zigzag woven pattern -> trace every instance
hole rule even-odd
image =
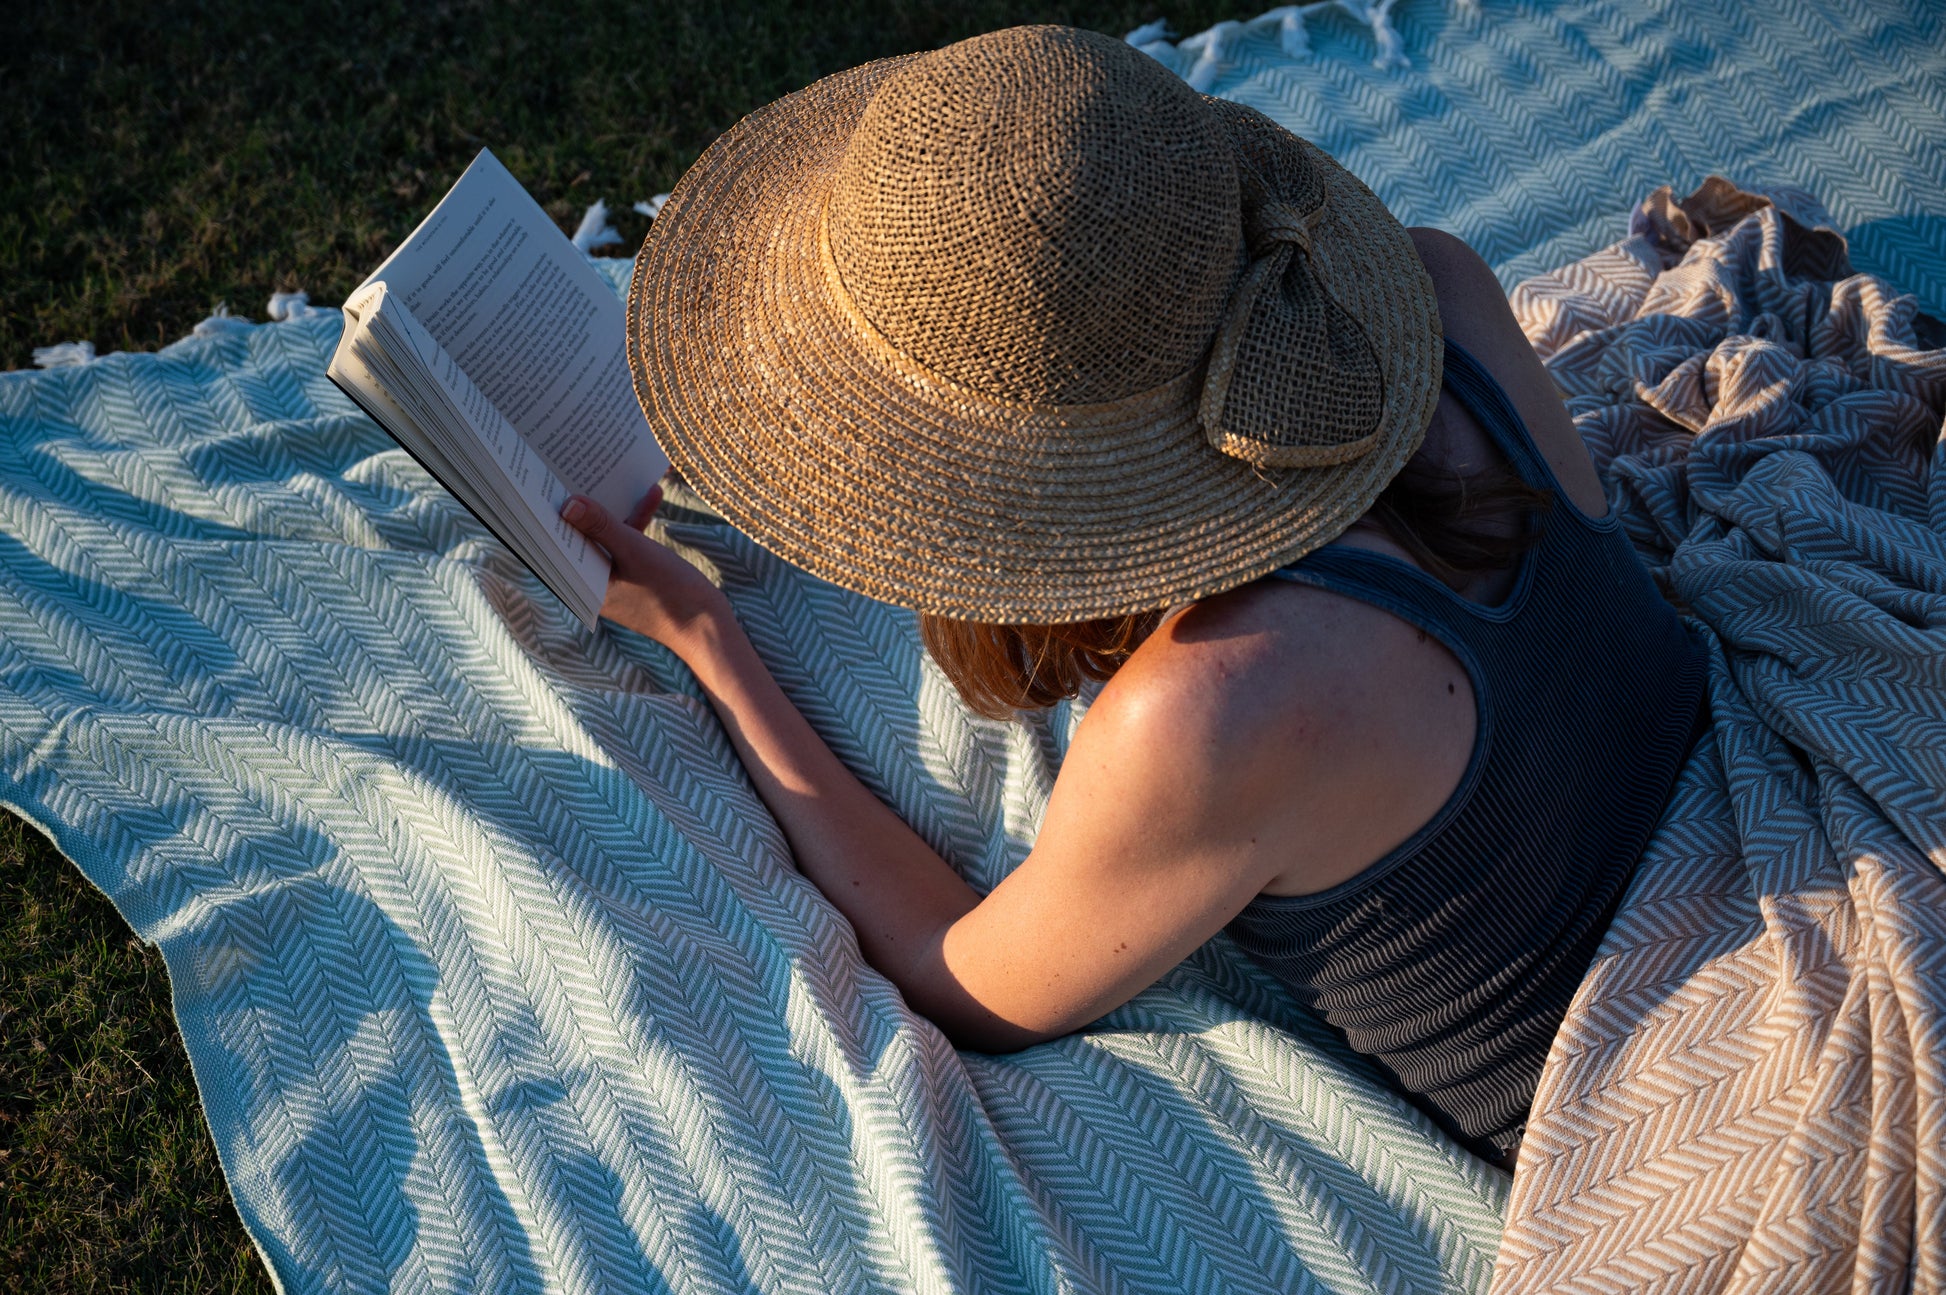
[[[1710,631],[1714,736],[1700,745],[1554,1043],[1530,1119],[1496,1272],[1496,1291],[1946,1291],[1946,436],[1946,353],[1917,341],[1913,303],[1873,277],[1808,278],[1788,267],[1844,262],[1813,203],[1761,208],[1702,239],[1690,218],[1750,205],[1719,190],[1685,202],[1677,224],[1665,191],[1645,202],[1630,240],[1515,290],[1513,302],[1604,469],[1612,505],[1673,596]]]
[[[1406,223],[1436,225],[1463,237],[1512,284],[1606,246],[1635,200],[1662,183],[1687,193],[1714,171],[1743,186],[1795,185],[1819,193],[1850,240],[1854,264],[1915,294],[1931,314],[1946,310],[1946,7],[1926,0],[1482,0],[1341,0],[1342,14],[1310,13],[1317,5],[1287,5],[1244,23],[1226,23],[1172,45],[1147,27],[1129,36],[1205,92],[1247,103],[1322,146],[1367,183]]]
[[[244,1218],[285,1290],[1456,1290],[1488,1284],[1507,1187],[1397,1102],[1218,943],[1090,1034],[1005,1059],[956,1055],[861,963],[845,926],[799,877],[693,686],[660,650],[613,630],[589,635],[321,376],[338,321],[318,315],[42,374],[0,375],[0,799],[42,826],[163,953],[213,1134]],[[1332,147],[1408,218],[1461,231],[1512,278],[1612,239],[1621,209],[1652,184],[1718,170],[1800,182],[1826,196],[1854,236],[1856,258],[1940,302],[1939,18],[1918,6],[1492,5],[1485,20],[1423,0],[1394,14],[1408,68],[1372,71],[1374,25],[1315,21],[1305,56],[1245,32],[1207,61],[1217,90],[1262,107]],[[797,575],[693,508],[668,533],[718,573],[793,696],[851,764],[975,880],[988,885],[1024,854],[1075,713],[1013,729],[969,720],[921,658],[909,621]],[[1846,825],[1846,849],[1897,854],[1927,820],[1919,791],[1888,786],[1871,752],[1924,745],[1858,722],[1880,690],[1916,687],[1896,668],[1825,710],[1760,655],[1727,655],[1763,719],[1816,729],[1814,775],[1754,737],[1730,766]],[[1735,820],[1714,768],[1698,765],[1670,816],[1672,904],[1704,885],[1740,919],[1762,920],[1704,865],[1735,879],[1747,836],[1764,832],[1779,873],[1820,866],[1787,831],[1788,796],[1751,801],[1775,819]],[[1641,1230],[1590,1228],[1575,1180],[1533,1175],[1500,1266],[1510,1288],[1628,1285],[1575,1238],[1627,1259]],[[1867,457],[1832,458],[1832,479],[1929,521],[1804,539],[1819,554],[1846,539],[1904,571],[1933,551],[1946,509]],[[1673,550],[1691,485],[1641,454],[1625,470],[1632,532],[1651,554]],[[1781,643],[1834,608],[1830,590],[1731,603],[1740,643]],[[1669,921],[1669,940],[1720,966],[1723,1000],[1753,1001],[1741,929]],[[1588,1071],[1562,1061],[1537,1139],[1573,1145]],[[1657,1254],[1722,1256],[1751,1213],[1737,1198]],[[1891,1074],[1870,1099],[1924,1113],[1920,1136],[1946,1143],[1927,1090]],[[1588,1006],[1589,1038],[1657,989],[1621,985],[1617,1017]],[[1805,1175],[1824,1163],[1803,1141],[1768,1161]],[[1895,998],[1920,1030],[1938,1030],[1936,1010]],[[1696,104],[1763,109],[1705,122]],[[1765,1132],[1740,1124],[1719,1161]],[[1730,142],[1691,156],[1697,128]],[[1806,961],[1820,994],[1840,973]],[[1865,810],[1893,805],[1896,835]],[[1913,609],[1908,580],[1882,598]]]
[[[1489,1279],[1507,1181],[1446,1142],[1219,944],[1089,1033],[1006,1059],[957,1054],[859,959],[849,928],[800,876],[694,685],[658,647],[612,628],[590,635],[322,376],[340,325],[336,311],[38,374],[0,376],[0,798],[43,827],[167,957],[178,1015],[223,1163],[245,1221],[286,1291],[1479,1291]],[[1073,714],[1032,729],[970,720],[923,658],[910,618],[811,581],[700,512],[672,507],[671,534],[717,572],[800,706],[874,786],[972,877],[989,886],[1026,853]]]

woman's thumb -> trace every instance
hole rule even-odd
[[[569,498],[561,508],[561,518],[590,539],[602,542],[617,524],[611,513],[601,504],[584,496],[575,495]]]

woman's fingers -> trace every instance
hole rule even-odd
[[[644,579],[653,562],[654,543],[639,530],[620,522],[604,505],[583,496],[573,496],[562,507],[562,518],[609,555],[613,566],[613,575],[621,580],[636,581]]]
[[[631,528],[639,531],[647,525],[663,498],[663,490],[659,483],[652,486],[631,512],[624,523]]]
[[[689,563],[642,532],[632,519],[638,516],[646,518],[662,500],[657,487],[631,512],[631,522],[622,522],[597,501],[581,495],[571,496],[562,506],[561,517],[610,556],[613,565],[603,612],[604,616],[667,644],[701,614],[730,614],[722,593]]]
[[[595,501],[579,495],[569,497],[561,507],[560,514],[562,518],[590,539],[598,541],[606,522],[612,519],[605,508]]]
[[[590,498],[576,495],[567,500],[561,511],[562,518],[613,556],[625,541],[624,536],[629,533],[605,506]]]
[[[620,521],[604,506],[591,498],[577,495],[564,502],[560,516],[611,557],[614,578],[625,582],[643,583],[669,579],[672,572],[679,575],[691,569],[634,524]],[[649,497],[634,511],[640,513],[660,502],[659,491],[652,490]]]
[[[585,496],[573,496],[563,504],[561,514],[563,519],[614,556],[643,538],[641,533],[663,498],[660,484],[652,487],[631,511],[627,521],[618,521],[608,509],[596,501]]]

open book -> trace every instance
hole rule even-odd
[[[501,163],[485,149],[410,237],[352,295],[344,307],[345,329],[327,373],[522,560],[586,626],[596,623],[610,573],[607,558],[557,516],[568,495],[581,492],[624,517],[668,467],[634,396],[626,354],[624,309],[615,295]]]

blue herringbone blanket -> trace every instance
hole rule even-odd
[[[1847,272],[1843,247],[1805,194],[1778,194],[1778,207],[1714,183],[1678,205],[1664,189],[1640,207],[1630,238],[1514,290],[1513,308],[1555,378],[1608,486],[1609,503],[1644,560],[1711,649],[1711,735],[1696,747],[1550,1050],[1526,1132],[1494,1278],[1497,1292],[1946,1291],[1946,491],[1946,339],[1881,279]]]
[[[1007,1059],[958,1054],[859,958],[850,929],[800,875],[704,702],[660,648],[611,626],[589,634],[322,375],[341,326],[336,311],[0,382],[0,798],[43,827],[167,959],[178,1017],[237,1206],[285,1289],[641,1291],[1479,1289],[1490,1271],[1506,1180],[1446,1142],[1219,946],[1206,950],[1096,1030]],[[909,617],[806,578],[677,502],[675,531],[720,578],[796,701],[873,787],[984,887],[1027,852],[1072,715],[1028,727],[971,720],[924,658]]]
[[[683,671],[655,646],[610,627],[589,635],[322,376],[339,324],[332,312],[265,327],[218,326],[162,352],[0,379],[0,799],[40,825],[163,954],[213,1134],[243,1217],[285,1290],[1481,1290],[1490,1279],[1508,1194],[1504,1178],[1460,1153],[1217,942],[1091,1032],[1005,1059],[956,1054],[860,961],[845,924],[791,869],[783,844]],[[1941,240],[1939,18],[1926,6],[1597,4],[1450,10],[1425,0],[1396,13],[1406,69],[1373,69],[1371,27],[1313,14],[1302,59],[1275,44],[1289,24],[1152,52],[1331,146],[1409,218],[1459,229],[1511,275],[1611,241],[1647,182],[1754,171],[1818,188],[1853,234],[1855,259],[1942,299],[1938,262],[1900,261],[1902,242]],[[924,659],[907,618],[794,573],[698,509],[676,506],[668,533],[719,576],[789,692],[872,786],[982,886],[1024,856],[1076,712],[1011,726],[969,719]],[[1748,119],[1698,121],[1697,104],[1722,102]],[[1780,65],[1815,93],[1779,96]]]

